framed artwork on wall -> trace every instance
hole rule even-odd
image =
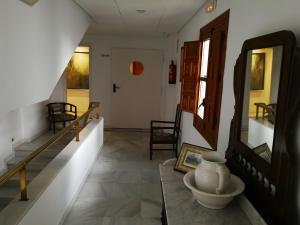
[[[90,73],[89,64],[89,52],[83,52],[75,51],[65,70],[66,75],[67,79],[67,89],[89,89],[89,71]]]
[[[265,67],[265,53],[252,53],[251,70],[251,90],[264,90],[264,85]]]

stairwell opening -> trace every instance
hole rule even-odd
[[[79,116],[86,112],[88,108],[90,99],[89,81],[90,67],[90,46],[78,46],[75,51],[66,69],[67,89],[66,92],[67,102],[73,104],[77,106],[77,113]]]

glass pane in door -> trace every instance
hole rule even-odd
[[[206,92],[206,81],[200,81],[199,91],[198,102],[198,109],[197,113],[200,117],[201,118],[203,119],[204,117],[204,110],[205,106],[204,103]]]
[[[202,49],[201,64],[201,68],[200,77],[204,77],[203,78],[207,77],[208,67],[209,51],[210,43],[210,39],[208,39],[202,42]]]

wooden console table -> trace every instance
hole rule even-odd
[[[192,194],[188,188],[186,188],[183,182],[183,174],[173,170],[174,166],[173,164],[169,165],[161,165],[159,166],[161,181],[163,197],[162,218],[162,224],[164,225],[168,224],[169,225],[222,225],[226,224],[231,225],[253,225],[250,221],[247,216],[241,208],[237,200],[233,200],[226,208],[220,210],[216,210],[208,209],[202,206],[195,200],[193,198]]]

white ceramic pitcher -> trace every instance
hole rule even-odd
[[[196,186],[199,190],[204,191],[209,193],[220,194],[226,192],[226,189],[230,183],[230,173],[229,169],[225,166],[226,159],[216,152],[209,152],[207,153],[203,153],[201,163],[196,167],[195,172],[195,180]]]

